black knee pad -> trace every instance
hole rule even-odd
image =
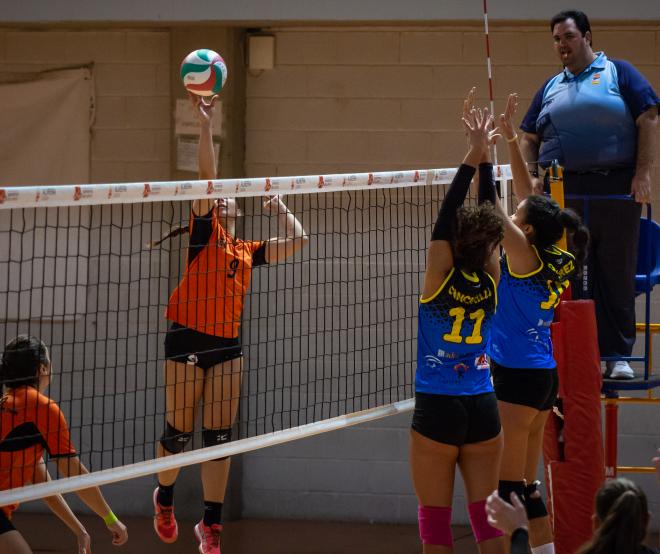
[[[160,439],[160,443],[164,449],[173,454],[181,453],[192,437],[192,433],[182,432],[176,429],[167,422],[166,423],[165,429]]]
[[[203,428],[202,432],[203,446],[206,447],[214,446],[230,442],[232,437],[232,428],[224,429],[209,429]],[[226,459],[228,457],[222,457],[215,460],[218,461]]]
[[[541,482],[537,480],[529,485],[525,486],[525,492],[524,503],[527,513],[528,519],[531,520],[548,516],[548,512],[545,503],[538,490]]]
[[[510,499],[511,492],[515,492],[519,497],[522,503],[524,502],[525,486],[523,481],[512,481],[500,480],[498,484],[498,493],[501,499],[511,504],[511,497]]]

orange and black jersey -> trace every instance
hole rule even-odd
[[[8,390],[0,401],[0,491],[22,486],[33,481],[37,464],[45,451],[52,457],[67,457],[76,456],[76,450],[72,444],[66,419],[56,403],[30,386],[23,386]],[[6,515],[10,516],[16,505],[1,507]]]
[[[193,213],[191,218],[190,237],[187,266],[180,283],[170,297],[166,313],[167,319],[202,333],[227,338],[238,337],[245,296],[249,287],[252,268],[266,263],[265,253],[266,243],[262,241],[247,241],[233,237],[225,231],[220,222],[215,209],[203,216],[197,216]]]

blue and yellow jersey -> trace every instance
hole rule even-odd
[[[497,304],[497,289],[492,277],[484,271],[467,273],[453,267],[439,288],[430,298],[420,298],[418,321],[418,348],[416,382],[416,391],[425,393],[451,395],[474,395],[493,391],[486,352],[487,339]]]
[[[519,275],[511,272],[506,254],[501,259],[501,275],[498,291],[500,302],[498,311],[494,319],[489,339],[488,352],[491,358],[500,365],[513,368],[529,368],[550,369],[556,366],[553,354],[550,330],[555,308],[559,302],[561,294],[569,286],[569,278],[575,273],[576,265],[573,255],[555,246],[551,246],[539,252],[535,249],[541,266],[529,274]]]

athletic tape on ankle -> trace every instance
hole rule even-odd
[[[419,534],[423,544],[452,547],[453,543],[451,528],[451,507],[422,506],[420,505],[418,509]]]
[[[476,542],[480,543],[484,541],[499,537],[504,533],[493,527],[488,523],[485,508],[486,500],[481,500],[469,504],[468,508],[471,525]]]
[[[529,520],[536,519],[548,516],[548,512],[545,503],[538,490],[541,483],[538,480],[525,487],[524,503]]]

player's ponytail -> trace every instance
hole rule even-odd
[[[582,223],[581,219],[576,212],[570,209],[561,209],[558,213],[558,218],[561,225],[566,230],[571,237],[572,252],[575,256],[578,268],[582,268],[586,257],[589,240],[589,231]]]
[[[533,227],[534,231],[531,241],[538,249],[543,249],[557,243],[561,238],[566,229],[571,237],[572,249],[576,259],[576,267],[581,270],[585,258],[589,239],[588,229],[583,225],[577,213],[570,209],[562,209],[554,199],[539,195],[530,195],[525,201],[526,209],[525,222]]]
[[[39,366],[49,364],[48,350],[45,344],[36,337],[25,335],[19,335],[6,345],[0,361],[0,384],[6,388],[13,388],[27,385],[37,387],[39,380]]]
[[[596,516],[600,524],[590,541],[579,550],[577,554],[637,554],[646,534],[649,517],[647,500],[643,491],[634,483],[626,479],[615,479],[604,484],[599,491],[596,498]]]
[[[158,240],[147,242],[146,247],[150,249],[154,248],[159,245],[163,242],[171,238],[178,236],[182,234],[189,233],[190,229],[190,225],[182,225],[172,229],[162,237]]]

